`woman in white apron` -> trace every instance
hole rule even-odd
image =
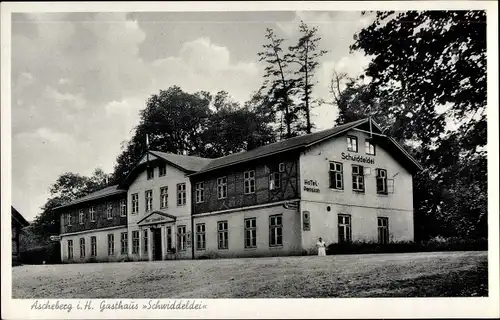
[[[318,256],[326,256],[326,243],[321,239],[323,238],[319,237],[319,240],[317,244],[318,252]]]

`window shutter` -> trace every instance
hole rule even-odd
[[[394,179],[387,179],[387,189],[388,193],[394,193]]]

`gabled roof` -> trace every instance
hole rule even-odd
[[[11,208],[11,212],[12,222],[14,222],[18,224],[22,227],[25,227],[29,225],[29,222],[15,209],[12,205]]]
[[[190,171],[194,172],[200,170],[214,160],[214,159],[205,158],[193,156],[177,155],[179,154],[168,153],[157,151],[150,150],[149,152],[154,155],[165,160],[170,163],[186,171]]]
[[[68,203],[55,208],[53,209],[58,209],[66,207],[93,200],[95,200],[127,192],[126,190],[122,189],[120,189],[118,185],[114,185],[99,190],[77,199]]]
[[[288,139],[263,146],[246,152],[242,152],[214,159],[207,165],[200,170],[190,175],[193,176],[197,175],[225,167],[285,152],[309,147],[313,145],[341,134],[354,128],[359,126],[372,124],[375,132],[383,133],[379,125],[369,118],[366,118],[351,122],[329,129]],[[391,148],[410,161],[411,165],[420,170],[423,169],[414,158],[400,145],[393,139],[385,137],[391,144],[397,148]]]
[[[368,121],[368,118],[366,118],[329,129],[301,136],[295,137],[285,140],[269,144],[246,152],[242,152],[215,159],[202,169],[194,174],[195,175],[210,171],[227,166],[245,162],[271,155],[293,150],[308,146],[341,133]]]

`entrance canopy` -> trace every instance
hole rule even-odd
[[[159,224],[164,223],[174,222],[176,221],[176,217],[172,215],[159,211],[154,211],[142,219],[137,223],[140,226],[146,226]]]

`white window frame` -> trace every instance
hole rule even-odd
[[[67,213],[67,225],[70,226],[71,226],[71,213]]]
[[[96,236],[92,236],[90,237],[91,245],[91,257],[96,257],[97,255],[97,238]]]
[[[228,248],[228,222],[229,221],[226,220],[222,221],[218,221],[217,225],[218,237],[218,249],[221,250],[227,250]]]
[[[389,225],[389,218],[387,217],[377,217],[378,244],[387,244],[390,242]]]
[[[181,251],[186,251],[187,243],[187,228],[185,225],[181,225],[177,227],[177,247],[178,251],[183,252]]]
[[[347,151],[352,152],[358,152],[358,138],[355,136],[348,135],[347,138]]]
[[[145,212],[151,212],[153,209],[153,190],[151,189],[145,191]]]
[[[375,156],[376,154],[375,146],[371,141],[367,140],[365,140],[365,151],[366,155],[370,155]]]
[[[272,247],[282,247],[283,245],[283,217],[282,213],[277,215],[273,215],[269,216],[269,246]]]
[[[330,162],[329,163],[329,188],[332,189],[339,190],[343,190],[344,188],[344,184],[343,179],[344,181],[343,172],[343,163],[332,161]]]
[[[96,221],[95,218],[95,207],[93,206],[92,205],[89,209],[90,220],[91,222],[95,222]]]
[[[200,223],[196,224],[196,250],[198,251],[202,251],[206,250],[206,227],[205,223]]]
[[[279,172],[281,173],[285,172],[285,163],[284,162],[280,163],[279,164],[278,169],[279,167]]]
[[[163,209],[168,207],[168,186],[165,186],[160,188],[160,208]]]
[[[114,255],[115,253],[114,236],[115,235],[111,233],[110,235],[109,233],[107,237],[108,241],[108,256],[110,255]]]
[[[244,171],[244,194],[251,194],[255,193],[256,186],[255,183],[255,170]]]
[[[139,210],[139,193],[135,193],[131,195],[132,210],[131,214],[138,214]]]
[[[196,191],[196,203],[203,203],[204,201],[204,182],[197,182],[195,187]]]
[[[276,190],[281,188],[281,176],[280,172],[274,172],[269,175],[269,189],[272,190]]]
[[[111,220],[113,218],[112,211],[112,203],[108,203],[106,208],[107,218],[109,220]]]
[[[74,254],[73,249],[73,240],[68,240],[67,242],[68,256],[68,260],[73,259]]]
[[[126,217],[127,215],[127,206],[126,199],[121,199],[120,202],[120,217]]]
[[[227,198],[227,176],[223,176],[225,177],[221,177],[217,178],[217,191],[218,199],[223,199]]]
[[[132,254],[139,254],[140,250],[139,240],[140,234],[139,230],[136,230],[132,231]]]
[[[120,250],[120,254],[123,255],[127,255],[128,253],[128,232],[121,232],[120,235],[120,243],[121,245]]]
[[[186,205],[187,201],[186,183],[178,183],[177,186],[177,206],[182,206]]]
[[[388,194],[388,187],[387,170],[378,168],[376,170],[376,188],[377,194],[384,194],[384,195]],[[380,186],[383,188],[379,189],[379,187]]]
[[[82,208],[80,211],[79,209],[79,224],[84,224],[83,218],[84,216],[84,212]]]
[[[84,239],[83,237],[79,239],[80,249],[80,259],[84,259],[86,255],[85,244],[85,237]]]
[[[257,246],[256,238],[257,236],[257,232],[256,234],[257,228],[256,219],[255,217],[253,218],[248,218],[244,219],[244,247],[247,248],[256,248]]]
[[[363,166],[359,165],[352,165],[352,185],[353,191],[359,192],[360,193],[364,193],[365,191],[365,186],[364,171]]]
[[[352,219],[351,215],[347,214],[338,214],[338,242],[341,243],[348,243],[352,242]],[[343,229],[343,237],[341,240],[341,236],[340,229]]]

